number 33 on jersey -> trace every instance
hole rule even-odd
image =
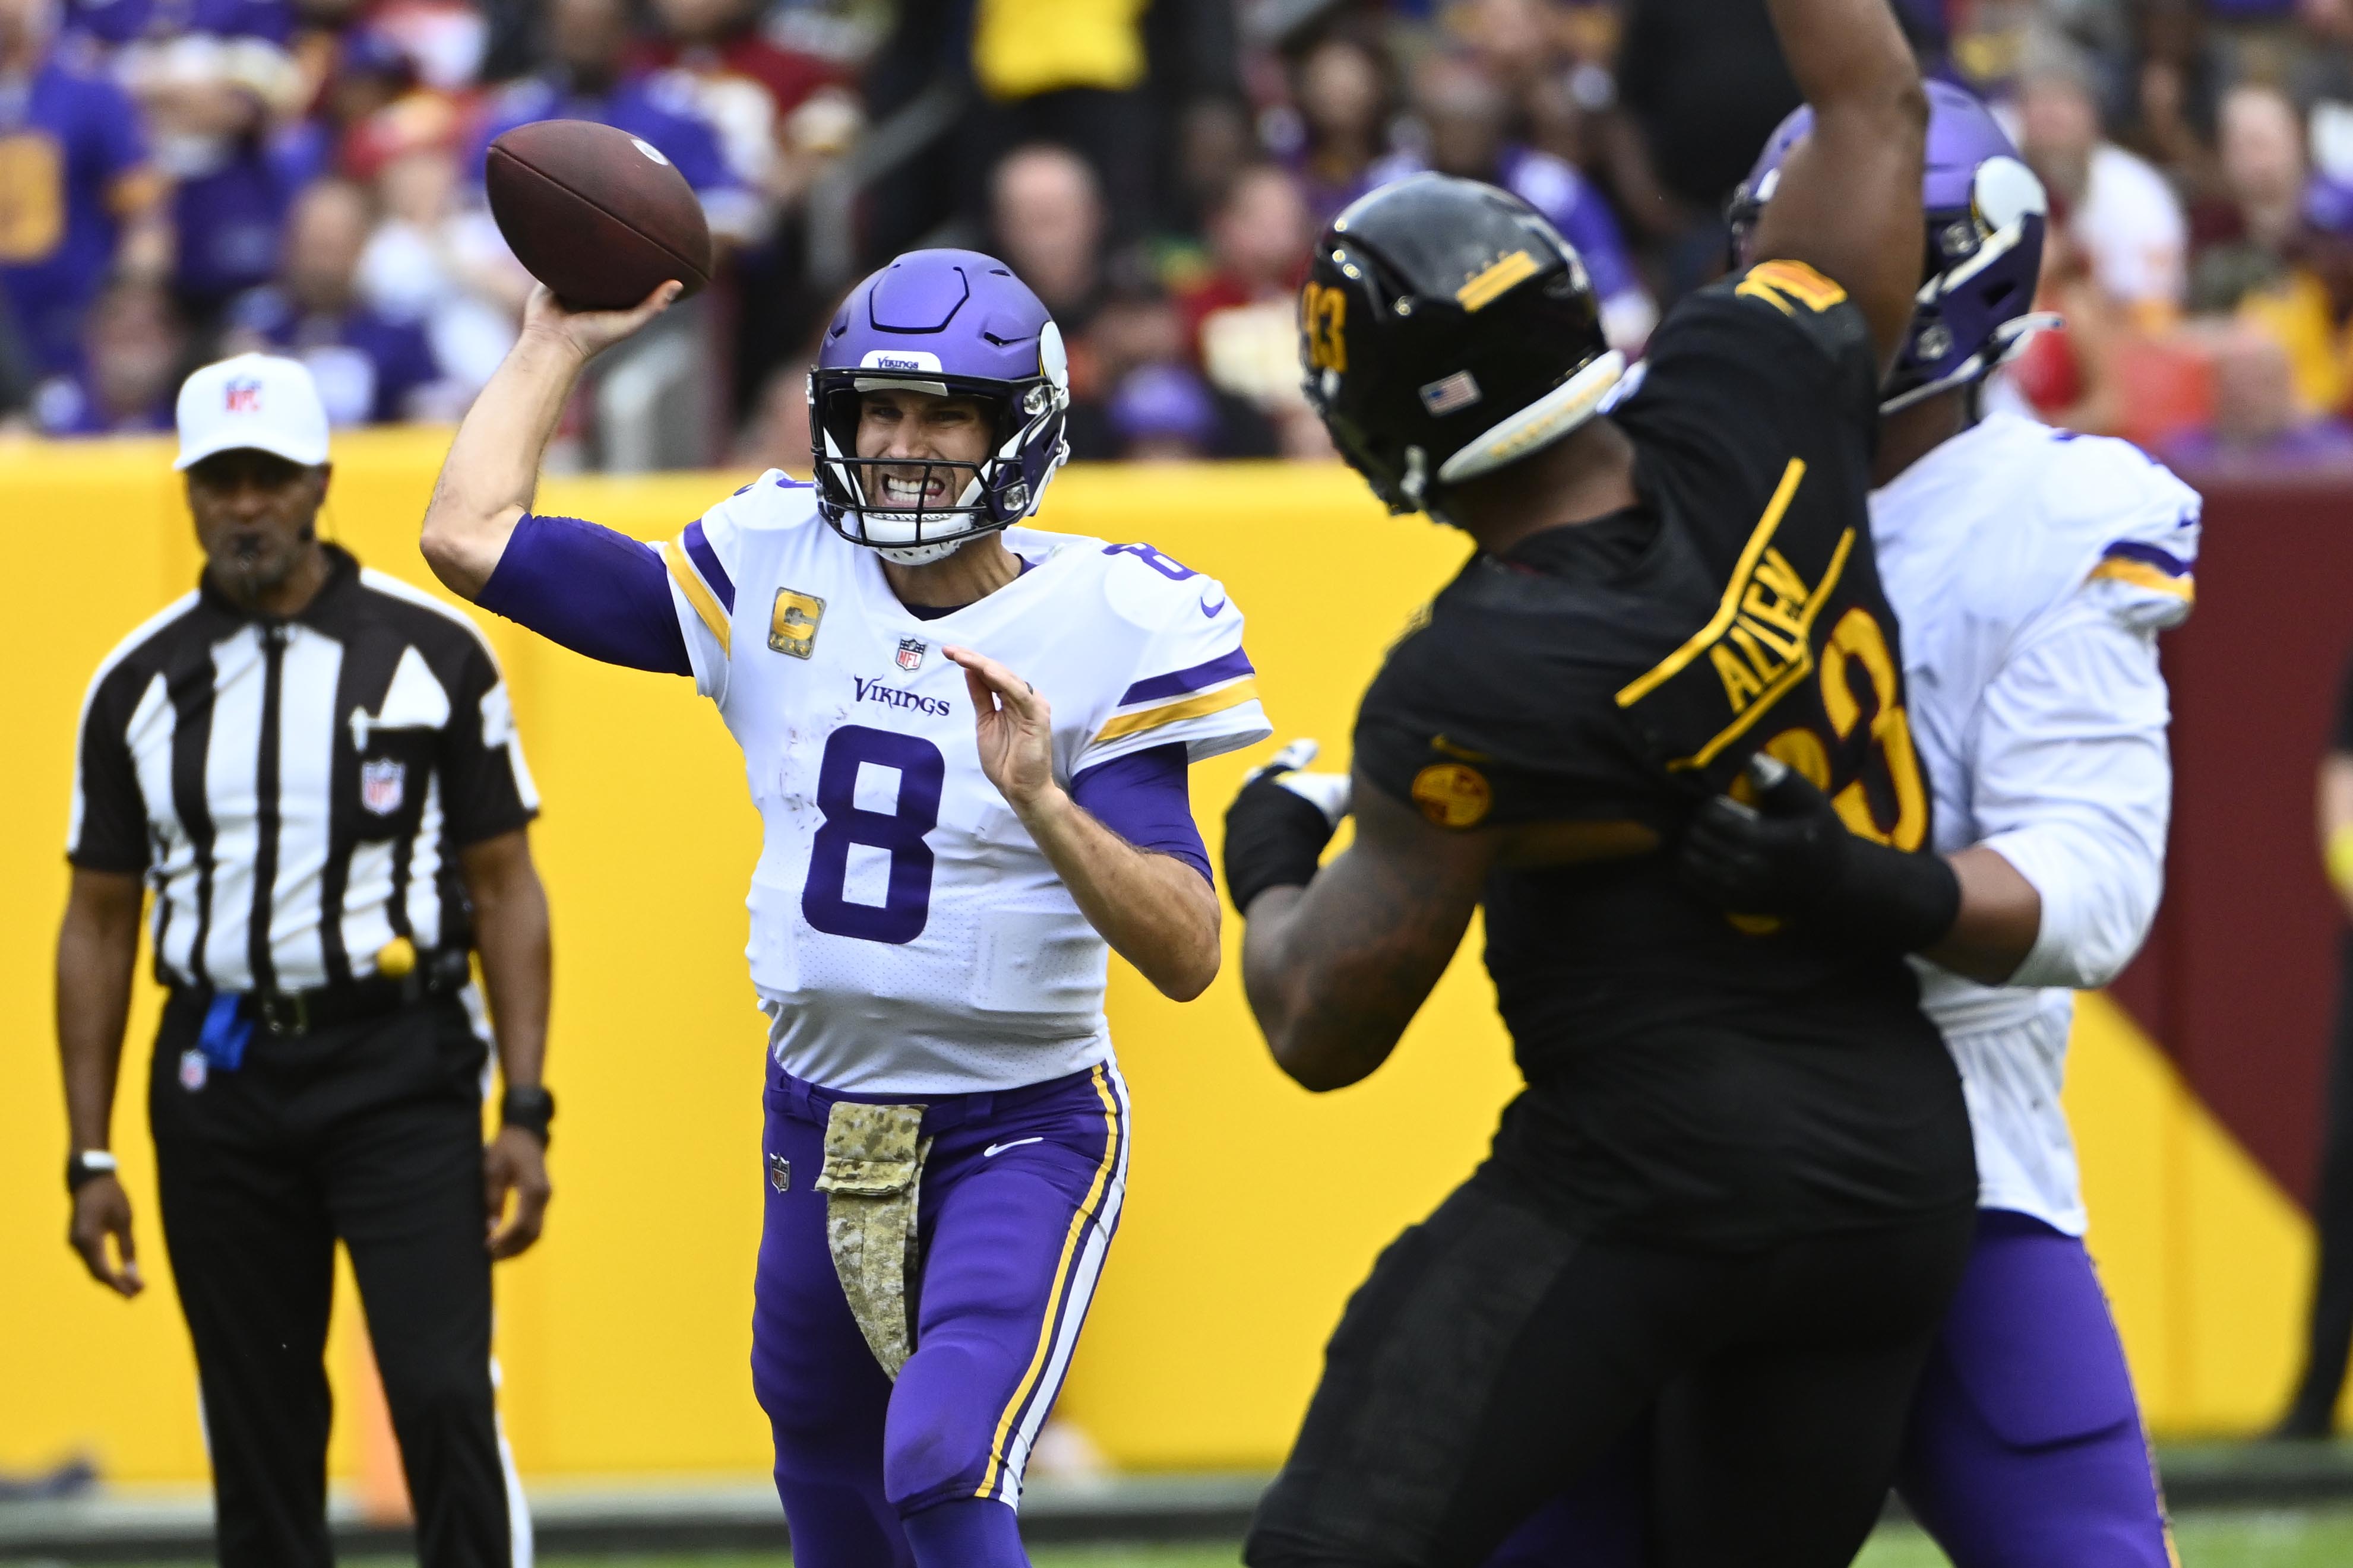
[[[887,1080],[893,1092],[955,1092],[1041,1080],[1089,1068],[1110,1054],[1102,1005],[1108,951],[981,768],[964,675],[938,651],[949,642],[977,648],[1030,681],[1052,706],[1056,778],[1066,786],[1087,769],[1145,749],[1182,742],[1195,762],[1269,736],[1242,642],[1242,616],[1220,584],[1151,548],[1015,527],[1002,536],[1025,568],[1010,585],[936,620],[918,619],[892,593],[874,552],[842,540],[818,519],[812,489],[773,470],[713,509],[662,549],[700,691],[712,699],[742,749],[765,839],[750,892],[752,978],[772,1019],[771,1046],[787,1073],[850,1092]]]

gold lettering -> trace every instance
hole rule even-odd
[[[1745,614],[1736,621],[1736,626],[1766,648],[1784,665],[1802,660],[1806,657],[1802,640],[1802,622],[1798,637],[1784,637],[1767,629],[1765,623]]]
[[[1743,711],[1764,689],[1764,684],[1739,656],[1721,642],[1709,647],[1709,657],[1724,684],[1729,705],[1736,715]]]
[[[1345,374],[1347,369],[1344,331],[1347,296],[1338,287],[1328,288],[1310,282],[1302,293],[1301,329],[1309,368]]]
[[[1768,551],[1757,568],[1743,601],[1743,609],[1757,618],[1768,622],[1798,639],[1804,639],[1810,624],[1806,606],[1811,592],[1778,551]]]
[[[1746,625],[1736,621],[1727,635],[1727,640],[1736,644],[1748,657],[1761,679],[1768,683],[1788,669],[1788,660],[1778,658],[1768,653]]]
[[[1807,630],[1804,601],[1778,598],[1767,585],[1761,582],[1752,584],[1744,596],[1743,614],[1754,626],[1770,625],[1787,637],[1802,639]]]
[[[1780,598],[1801,602],[1810,597],[1811,591],[1798,573],[1778,549],[1767,549],[1754,575]]]
[[[1863,716],[1848,679],[1849,659],[1861,668],[1872,690],[1873,704],[1868,733],[1885,763],[1896,808],[1896,821],[1891,830],[1879,827],[1862,781],[1854,780],[1834,796],[1833,803],[1852,831],[1862,837],[1912,851],[1926,838],[1927,800],[1905,711],[1895,700],[1899,690],[1897,668],[1880,626],[1865,608],[1850,609],[1835,626],[1822,652],[1820,681],[1824,709],[1835,732],[1843,739]]]

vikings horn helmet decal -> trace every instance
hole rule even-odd
[[[1925,276],[1901,352],[1883,390],[1882,412],[1892,413],[1941,391],[1979,380],[2016,353],[2034,330],[2057,324],[2055,316],[2031,313],[2048,216],[2047,195],[1989,110],[1975,96],[1947,82],[1926,82],[1931,108],[1926,149],[1923,202],[1926,228]],[[1731,205],[1736,266],[1760,258],[1746,255],[1748,237],[1770,200],[1788,154],[1811,129],[1811,110],[1801,106],[1779,125]]]

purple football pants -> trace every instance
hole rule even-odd
[[[1013,1521],[1028,1453],[1059,1391],[1120,1214],[1128,1153],[1127,1094],[1112,1065],[1008,1092],[906,1098],[837,1095],[770,1068],[764,1149],[768,1194],[755,1288],[754,1388],[773,1428],[776,1479],[800,1568],[989,1568],[1024,1562]],[[826,1194],[817,1191],[828,1112],[838,1099],[925,1103],[923,1134],[933,1141],[919,1193],[920,1280],[909,1310],[914,1349],[895,1384],[884,1374],[851,1316],[826,1241]]]
[[[1896,1484],[1908,1507],[1958,1568],[2179,1568],[2137,1400],[2108,1306],[2083,1244],[2023,1214],[1983,1210],[1970,1261],[1915,1394]],[[1490,1558],[1486,1568],[1639,1568],[1645,1560],[1645,1471],[1638,1447],[1616,1455],[1531,1519]]]

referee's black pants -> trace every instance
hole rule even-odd
[[[2313,1208],[2318,1242],[2318,1260],[2310,1315],[2305,1370],[2281,1428],[2284,1435],[2318,1436],[2329,1433],[2353,1349],[2353,929],[2341,938],[2340,983],[2328,1079],[2323,1152]]]
[[[198,1070],[191,1056],[203,1017],[201,1002],[175,993],[159,1031],[149,1094],[165,1241],[198,1363],[223,1568],[324,1568],[332,1562],[325,1518],[325,1460],[332,1403],[323,1365],[337,1239],[349,1250],[417,1519],[421,1568],[485,1568],[515,1561],[506,1468],[493,1405],[491,1362],[491,1292],[480,1126],[486,1048],[456,998],[444,997],[298,1036],[273,1037],[258,1026],[237,1070]]]

